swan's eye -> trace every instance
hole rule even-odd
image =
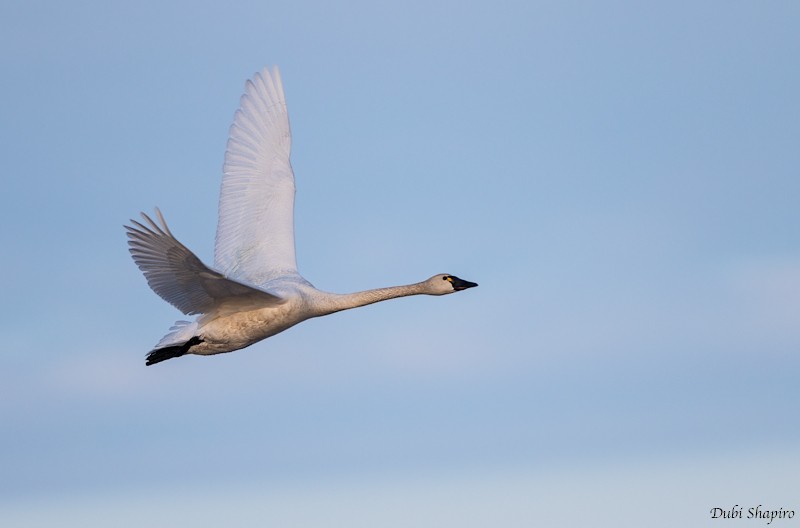
[[[452,277],[450,276],[446,276],[442,278],[444,279],[442,280],[446,280],[452,282]]]
[[[442,278],[443,280],[447,280],[450,278],[447,276],[443,276]]]

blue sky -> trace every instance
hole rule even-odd
[[[0,524],[12,526],[151,526],[217,526],[228,518],[243,526],[530,526],[539,522],[567,526],[708,526],[710,507],[740,505],[800,509],[790,490],[800,466],[797,371],[800,340],[800,148],[799,6],[794,2],[500,2],[470,6],[460,2],[225,2],[31,2],[0,5],[0,143],[5,175],[0,195],[3,299],[0,386]],[[310,321],[241,352],[208,358],[188,357],[145,369],[143,356],[181,315],[151,292],[129,257],[122,224],[142,210],[160,206],[176,236],[211,263],[221,167],[227,131],[247,77],[273,63],[282,70],[293,130],[298,264],[302,273],[321,290],[345,292],[412,282],[446,271],[481,284],[459,296],[401,299]]]

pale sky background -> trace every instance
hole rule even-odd
[[[2,158],[0,441],[0,525],[18,527],[169,527],[726,526],[734,522],[709,519],[712,506],[794,509],[799,515],[772,526],[800,526],[800,424],[798,420],[800,321],[800,3],[795,1],[411,2],[103,2],[7,1],[0,4],[0,151]],[[273,63],[282,70],[293,130],[298,264],[302,273],[320,289],[342,292],[413,282],[443,271],[480,283],[479,288],[444,298],[415,296],[307,322],[236,354],[184,358],[145,368],[144,355],[182,315],[151,292],[128,255],[122,223],[159,205],[176,235],[207,263],[212,262],[218,192],[227,131],[247,77]]]

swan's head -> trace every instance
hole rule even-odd
[[[432,277],[426,281],[430,295],[442,295],[452,293],[473,287],[478,286],[478,284],[473,282],[467,281],[450,274],[439,274]]]

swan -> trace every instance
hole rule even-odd
[[[266,68],[248,80],[230,131],[224,161],[213,267],[207,266],[172,234],[160,210],[155,208],[156,220],[141,212],[143,221],[130,220],[131,225],[125,225],[130,253],[153,291],[185,314],[197,316],[194,321],[178,321],[146,356],[146,366],[188,354],[210,355],[236,351],[283,331],[305,320],[394,298],[412,295],[446,295],[478,285],[450,274],[438,274],[422,282],[345,294],[328,293],[317,289],[298,273],[295,257],[294,218],[295,181],[290,161],[291,133],[280,71],[275,66],[271,72]]]

